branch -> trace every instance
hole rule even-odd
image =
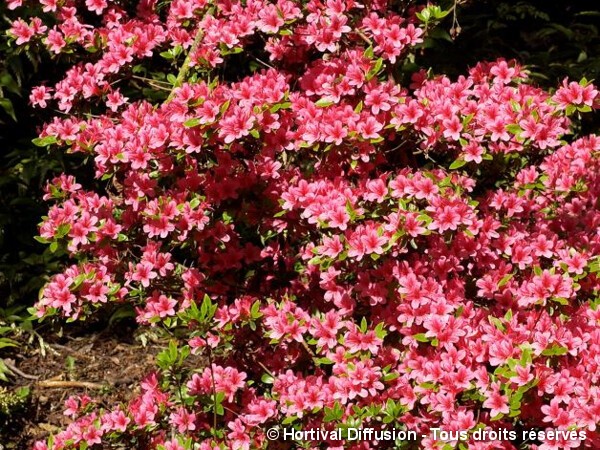
[[[1,359],[4,364],[10,371],[13,375],[17,375],[23,378],[31,380],[35,380],[39,379],[39,376],[31,375],[23,372],[19,369],[13,364],[12,360],[6,359]]]
[[[80,381],[72,381],[50,380],[42,380],[37,383],[36,386],[44,388],[80,388],[93,389],[97,390],[104,389],[106,386],[102,384],[90,382]]]
[[[189,66],[191,61],[191,57],[196,51],[201,41],[204,34],[203,30],[200,25],[198,29],[193,43],[180,69],[170,94],[164,103],[169,103],[173,98],[175,94],[175,89],[180,86],[183,82],[189,71]]]

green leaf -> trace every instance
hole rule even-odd
[[[346,202],[346,210],[348,214],[350,217],[351,221],[353,221],[356,219],[357,215],[349,199]]]
[[[5,364],[1,358],[0,360],[0,380],[6,382],[8,382],[9,381],[6,375],[11,373],[7,366]]]
[[[177,82],[177,78],[174,74],[170,73],[168,74],[167,75],[167,80],[170,84],[175,85]]]
[[[200,316],[202,320],[206,319],[212,306],[212,301],[209,296],[205,293],[200,309]]]
[[[416,341],[421,342],[429,342],[429,340],[425,333],[420,333],[413,335],[413,337]]]
[[[554,344],[553,346],[542,351],[542,355],[547,356],[557,356],[564,355],[568,353],[568,349],[557,344]]]
[[[336,402],[333,408],[325,407],[324,410],[324,419],[322,419],[326,422],[330,422],[333,421],[340,420],[343,416],[344,411],[343,410],[338,402]]]
[[[308,261],[309,266],[310,265],[320,265],[322,262],[322,260],[320,256],[316,256],[312,258]]]
[[[330,365],[334,363],[335,362],[330,359],[325,357],[320,357],[322,358],[315,358],[314,361],[316,364],[321,365]]]
[[[522,129],[518,124],[512,124],[505,126],[505,129],[512,134],[517,135],[517,136],[521,134],[523,130]]]
[[[231,100],[229,99],[223,103],[220,108],[220,113],[223,114],[229,107]]]
[[[266,384],[273,384],[274,382],[274,377],[268,374],[263,374],[261,378],[261,381]]]
[[[56,231],[55,238],[61,238],[67,235],[71,229],[71,225],[69,224],[62,224],[60,225],[59,225]]]
[[[420,12],[417,12],[416,15],[418,19],[424,23],[427,23],[429,20],[431,16],[431,13],[429,9],[427,7]]]
[[[499,287],[501,287],[507,284],[513,276],[513,275],[514,274],[510,273],[506,275],[499,281],[498,286]]]
[[[54,136],[47,136],[43,138],[36,138],[32,140],[33,144],[39,147],[45,147],[49,145],[54,144],[57,142],[57,138]]]
[[[132,305],[124,305],[117,309],[111,316],[108,322],[109,325],[113,324],[114,322],[122,320],[122,319],[135,317],[136,315],[135,311]]]
[[[382,58],[378,58],[375,63],[374,67],[369,71],[369,75],[371,75],[366,78],[370,78],[377,75],[380,71],[383,66],[384,61],[383,60]]]
[[[423,224],[429,225],[433,220],[430,216],[424,213],[422,213],[417,217],[417,221],[418,220],[425,223]]]
[[[287,425],[292,423],[297,420],[297,417],[295,416],[290,416],[283,419],[282,423],[283,425]]]
[[[431,7],[432,11],[432,14],[435,19],[441,19],[447,16],[451,11],[452,10],[442,10],[441,7],[436,5],[436,6]]]
[[[15,341],[9,338],[0,338],[0,350],[1,348],[10,347],[18,347],[18,342]]]
[[[568,300],[566,298],[558,297],[552,297],[550,300],[565,306],[569,304]]]
[[[396,379],[399,377],[399,373],[395,372],[393,372],[385,375],[384,374],[383,380],[386,381],[391,381]]]
[[[525,367],[532,362],[532,353],[530,348],[526,347],[525,347],[523,348],[522,349],[522,353],[520,361],[520,365],[524,367]]]
[[[191,128],[196,126],[200,124],[201,123],[199,118],[193,118],[184,122],[184,127]]]
[[[430,33],[429,31],[428,36],[434,39],[437,39],[444,40],[448,42],[453,43],[454,42],[450,34],[445,30],[441,28],[434,28]]]
[[[592,10],[588,11],[583,11],[575,13],[575,16],[597,17],[600,17],[600,11],[595,11]]]
[[[322,98],[315,103],[316,106],[321,107],[327,107],[335,103],[334,102],[334,101],[324,98]]]
[[[21,91],[18,84],[9,72],[5,71],[0,74],[0,86],[5,88],[9,91],[18,96],[21,97]]]
[[[462,167],[467,163],[464,159],[460,158],[459,158],[453,162],[450,166],[449,169],[452,170],[457,169]]]
[[[505,327],[501,320],[496,317],[490,316],[488,316],[488,321],[498,329],[501,331],[505,331]]]
[[[16,117],[13,105],[10,99],[6,98],[0,98],[0,106],[15,122],[17,122],[17,118]]]
[[[367,332],[368,324],[366,319],[367,318],[363,316],[361,320],[361,322],[359,327],[362,333],[366,333]]]
[[[173,340],[172,339],[169,343],[168,351],[169,359],[174,362],[177,360],[177,345],[175,341]]]
[[[262,316],[262,312],[261,314],[260,309],[261,304],[260,300],[258,300],[254,302],[251,308],[250,313],[251,318],[256,319]]]
[[[504,414],[500,413],[496,415],[491,418],[491,421],[497,421],[503,418],[504,416]]]
[[[382,322],[375,327],[375,333],[376,337],[380,339],[384,339],[387,334],[387,332],[385,329],[385,324]]]
[[[191,209],[195,209],[196,208],[200,205],[201,201],[199,198],[196,197],[189,201],[189,205]]]
[[[286,102],[282,103],[278,103],[271,107],[269,111],[272,113],[275,113],[281,109],[289,109],[291,106],[291,102]]]

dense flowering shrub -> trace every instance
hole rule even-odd
[[[267,448],[266,429],[275,426],[330,429],[353,426],[395,427],[427,434],[431,428],[450,430],[556,428],[586,432],[586,439],[547,439],[527,444],[531,449],[596,448],[600,445],[600,328],[598,264],[600,253],[600,137],[589,136],[567,141],[573,118],[600,106],[598,92],[589,82],[566,81],[552,95],[527,83],[527,72],[514,62],[480,63],[457,81],[417,71],[407,87],[396,80],[398,63],[425,39],[427,29],[447,12],[430,5],[396,14],[386,2],[258,0],[216,2],[175,0],[170,3],[40,0],[40,17],[16,19],[10,33],[18,45],[42,45],[55,54],[81,54],[80,60],[57,85],[34,88],[30,102],[42,108],[53,105],[63,112],[45,126],[36,143],[90,155],[104,191],[92,192],[67,173],[48,184],[46,199],[55,202],[41,226],[40,237],[54,249],[67,251],[77,262],[50,280],[35,309],[38,316],[83,319],[110,304],[133,305],[139,324],[171,328],[178,338],[157,359],[157,372],[147,375],[132,403],[102,410],[88,397],[69,398],[66,413],[74,422],[35,450],[118,446],[172,450]],[[410,448],[513,449],[522,444],[514,441],[436,441],[430,436],[418,442],[296,442],[307,448]],[[163,79],[153,67],[173,61],[182,68]],[[138,82],[170,90],[164,94],[144,92]]]

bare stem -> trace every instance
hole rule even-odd
[[[81,381],[72,381],[50,380],[43,380],[36,383],[36,387],[47,388],[82,388],[98,390],[105,388],[105,385],[97,383]]]
[[[204,35],[204,32],[201,26],[199,26],[193,43],[180,69],[170,94],[167,99],[165,103],[169,103],[173,98],[175,94],[175,89],[181,86],[187,75],[188,74],[192,56],[196,51]]]

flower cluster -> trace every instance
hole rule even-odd
[[[139,395],[128,404],[103,411],[87,399],[69,399],[66,409],[74,422],[35,450],[79,448],[113,442],[167,450],[267,448],[265,430],[274,425],[327,428],[367,424],[426,432],[433,427],[451,430],[552,428],[586,430],[586,441],[548,440],[531,444],[533,450],[600,446],[596,425],[600,420],[599,270],[600,260],[600,137],[590,136],[567,140],[573,118],[599,107],[599,93],[590,83],[566,81],[554,94],[528,84],[527,71],[512,61],[481,62],[457,80],[416,72],[409,87],[396,81],[398,62],[423,42],[431,18],[445,15],[438,5],[408,11],[402,18],[385,2],[259,0],[217,2],[176,0],[165,5],[143,0],[134,12],[111,0],[39,1],[52,22],[18,19],[9,32],[19,45],[44,45],[55,54],[88,51],[57,85],[34,88],[30,102],[42,108],[55,104],[66,114],[49,121],[36,141],[93,158],[99,190],[92,190],[66,174],[47,184],[46,199],[55,202],[41,226],[40,239],[79,261],[50,280],[35,310],[40,317],[83,318],[112,303],[133,305],[139,324],[177,329],[181,337],[157,358],[158,370],[142,382]],[[442,442],[424,438],[419,448],[517,449],[510,441]],[[153,65],[174,62],[183,64],[178,76],[152,75]],[[377,442],[327,442],[326,448],[384,448]],[[232,76],[227,65],[245,55],[248,75]],[[170,91],[164,97],[149,95],[139,83]]]

